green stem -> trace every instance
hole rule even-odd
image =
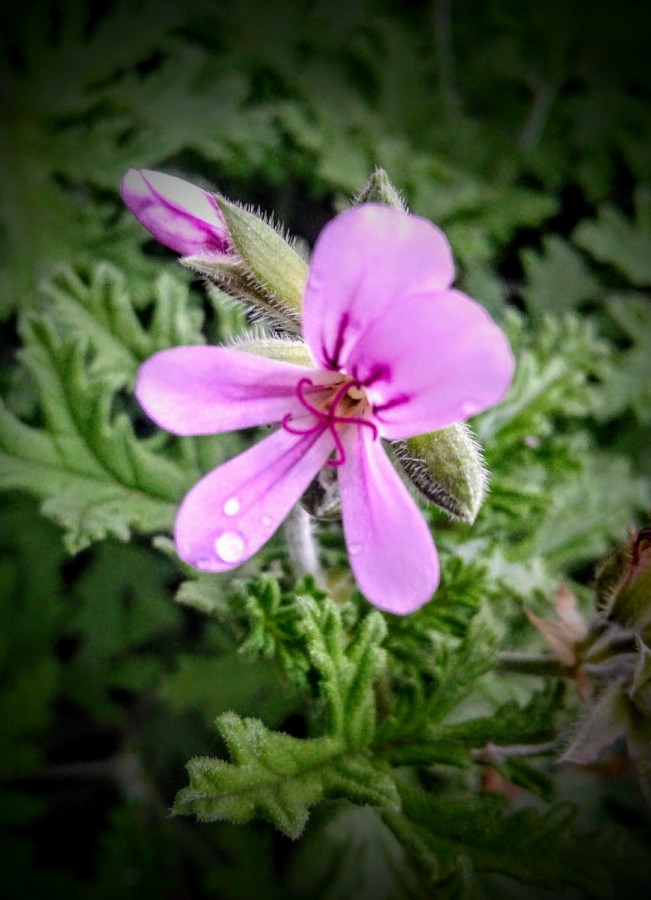
[[[288,516],[284,525],[284,530],[290,562],[296,578],[300,580],[305,574],[313,576],[317,584],[323,586],[323,580],[318,555],[318,550],[314,537],[311,516],[298,504]]]
[[[514,672],[522,674],[546,677],[568,677],[570,673],[569,669],[553,656],[538,654],[531,654],[519,652],[503,652],[498,655],[497,672]]]
[[[557,748],[556,740],[535,744],[518,744],[506,746],[499,746],[489,742],[482,748],[470,750],[472,759],[476,762],[499,766],[503,764],[506,759],[515,757],[522,758],[544,755],[555,752]]]

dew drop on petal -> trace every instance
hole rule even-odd
[[[358,543],[353,543],[347,546],[348,554],[352,556],[357,555],[362,551],[362,545]]]
[[[263,526],[268,527],[272,525],[273,521],[270,516],[263,516],[262,521]]]
[[[233,531],[226,531],[219,536],[215,541],[215,550],[220,559],[228,563],[233,563],[243,559],[246,553],[246,543],[244,538],[239,532]]]
[[[223,510],[224,514],[228,516],[234,516],[239,512],[240,508],[240,503],[238,499],[234,497],[227,499],[224,505]]]

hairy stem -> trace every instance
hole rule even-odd
[[[517,652],[503,652],[498,655],[497,662],[497,670],[501,672],[515,672],[522,674],[541,676],[566,677],[570,674],[569,669],[553,656],[542,654],[533,654]]]
[[[500,765],[508,758],[518,757],[523,758],[543,755],[555,752],[557,745],[555,741],[533,744],[520,744],[505,746],[499,746],[488,742],[483,748],[475,749],[471,750],[471,755],[474,761],[491,765]]]
[[[323,580],[318,555],[318,550],[314,537],[311,516],[298,504],[292,511],[285,521],[284,530],[291,566],[297,579],[307,575],[313,576],[318,585],[323,585]]]

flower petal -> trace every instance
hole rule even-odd
[[[375,441],[367,429],[352,426],[341,431],[346,457],[345,463],[339,467],[338,473],[342,504],[344,532],[352,569],[361,592],[378,608],[397,614],[409,613],[428,601],[437,587],[439,578],[438,558],[431,534],[421,513],[391,464],[379,441]]]
[[[279,421],[289,413],[295,416],[305,415],[306,411],[297,396],[297,385],[302,378],[309,378],[315,385],[336,381],[336,375],[232,349],[212,346],[184,346],[161,351],[147,360],[139,369],[135,395],[145,411],[160,427],[180,435],[210,434]]]
[[[272,535],[300,497],[332,451],[334,443],[329,430],[315,431],[300,437],[281,429],[208,474],[195,485],[185,497],[179,509],[175,525],[175,540],[178,553],[183,560],[201,571],[220,572],[230,570],[252,556]]]
[[[315,361],[328,368],[345,367],[349,347],[355,342],[360,332],[391,307],[400,305],[409,297],[420,295],[426,303],[427,296],[445,289],[450,285],[454,272],[450,248],[444,234],[428,221],[388,207],[369,204],[356,207],[337,216],[321,232],[314,248],[303,303],[303,334]]]
[[[210,193],[180,178],[156,171],[129,169],[122,180],[121,193],[126,206],[145,229],[159,242],[184,255],[227,252],[230,241],[227,228],[215,201]]]
[[[506,337],[481,306],[458,290],[442,291],[430,304],[413,297],[388,311],[383,318],[369,326],[349,353],[349,369],[362,382],[371,378],[367,393],[375,412],[374,420],[384,438],[397,439],[433,431],[470,417],[500,401],[509,387],[514,372],[514,360]]]

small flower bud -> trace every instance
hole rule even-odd
[[[651,623],[651,527],[646,527],[637,532],[631,530],[628,543],[614,551],[602,564],[596,573],[595,586],[597,596],[608,618],[626,628],[630,628],[647,637],[647,632]]]
[[[480,448],[469,427],[464,423],[457,423],[441,430],[392,443],[396,460],[414,486],[424,498],[437,505],[452,517],[470,523],[474,522],[487,490],[488,477]]]
[[[201,255],[227,252],[230,244],[227,227],[214,199],[210,193],[177,177],[155,171],[130,169],[125,175],[121,184],[121,193],[126,206],[144,228],[159,242],[183,255]]]
[[[377,203],[386,205],[392,208],[407,211],[406,205],[400,193],[390,180],[387,174],[383,169],[378,167],[371,174],[359,193],[354,199],[354,205],[366,203]]]

